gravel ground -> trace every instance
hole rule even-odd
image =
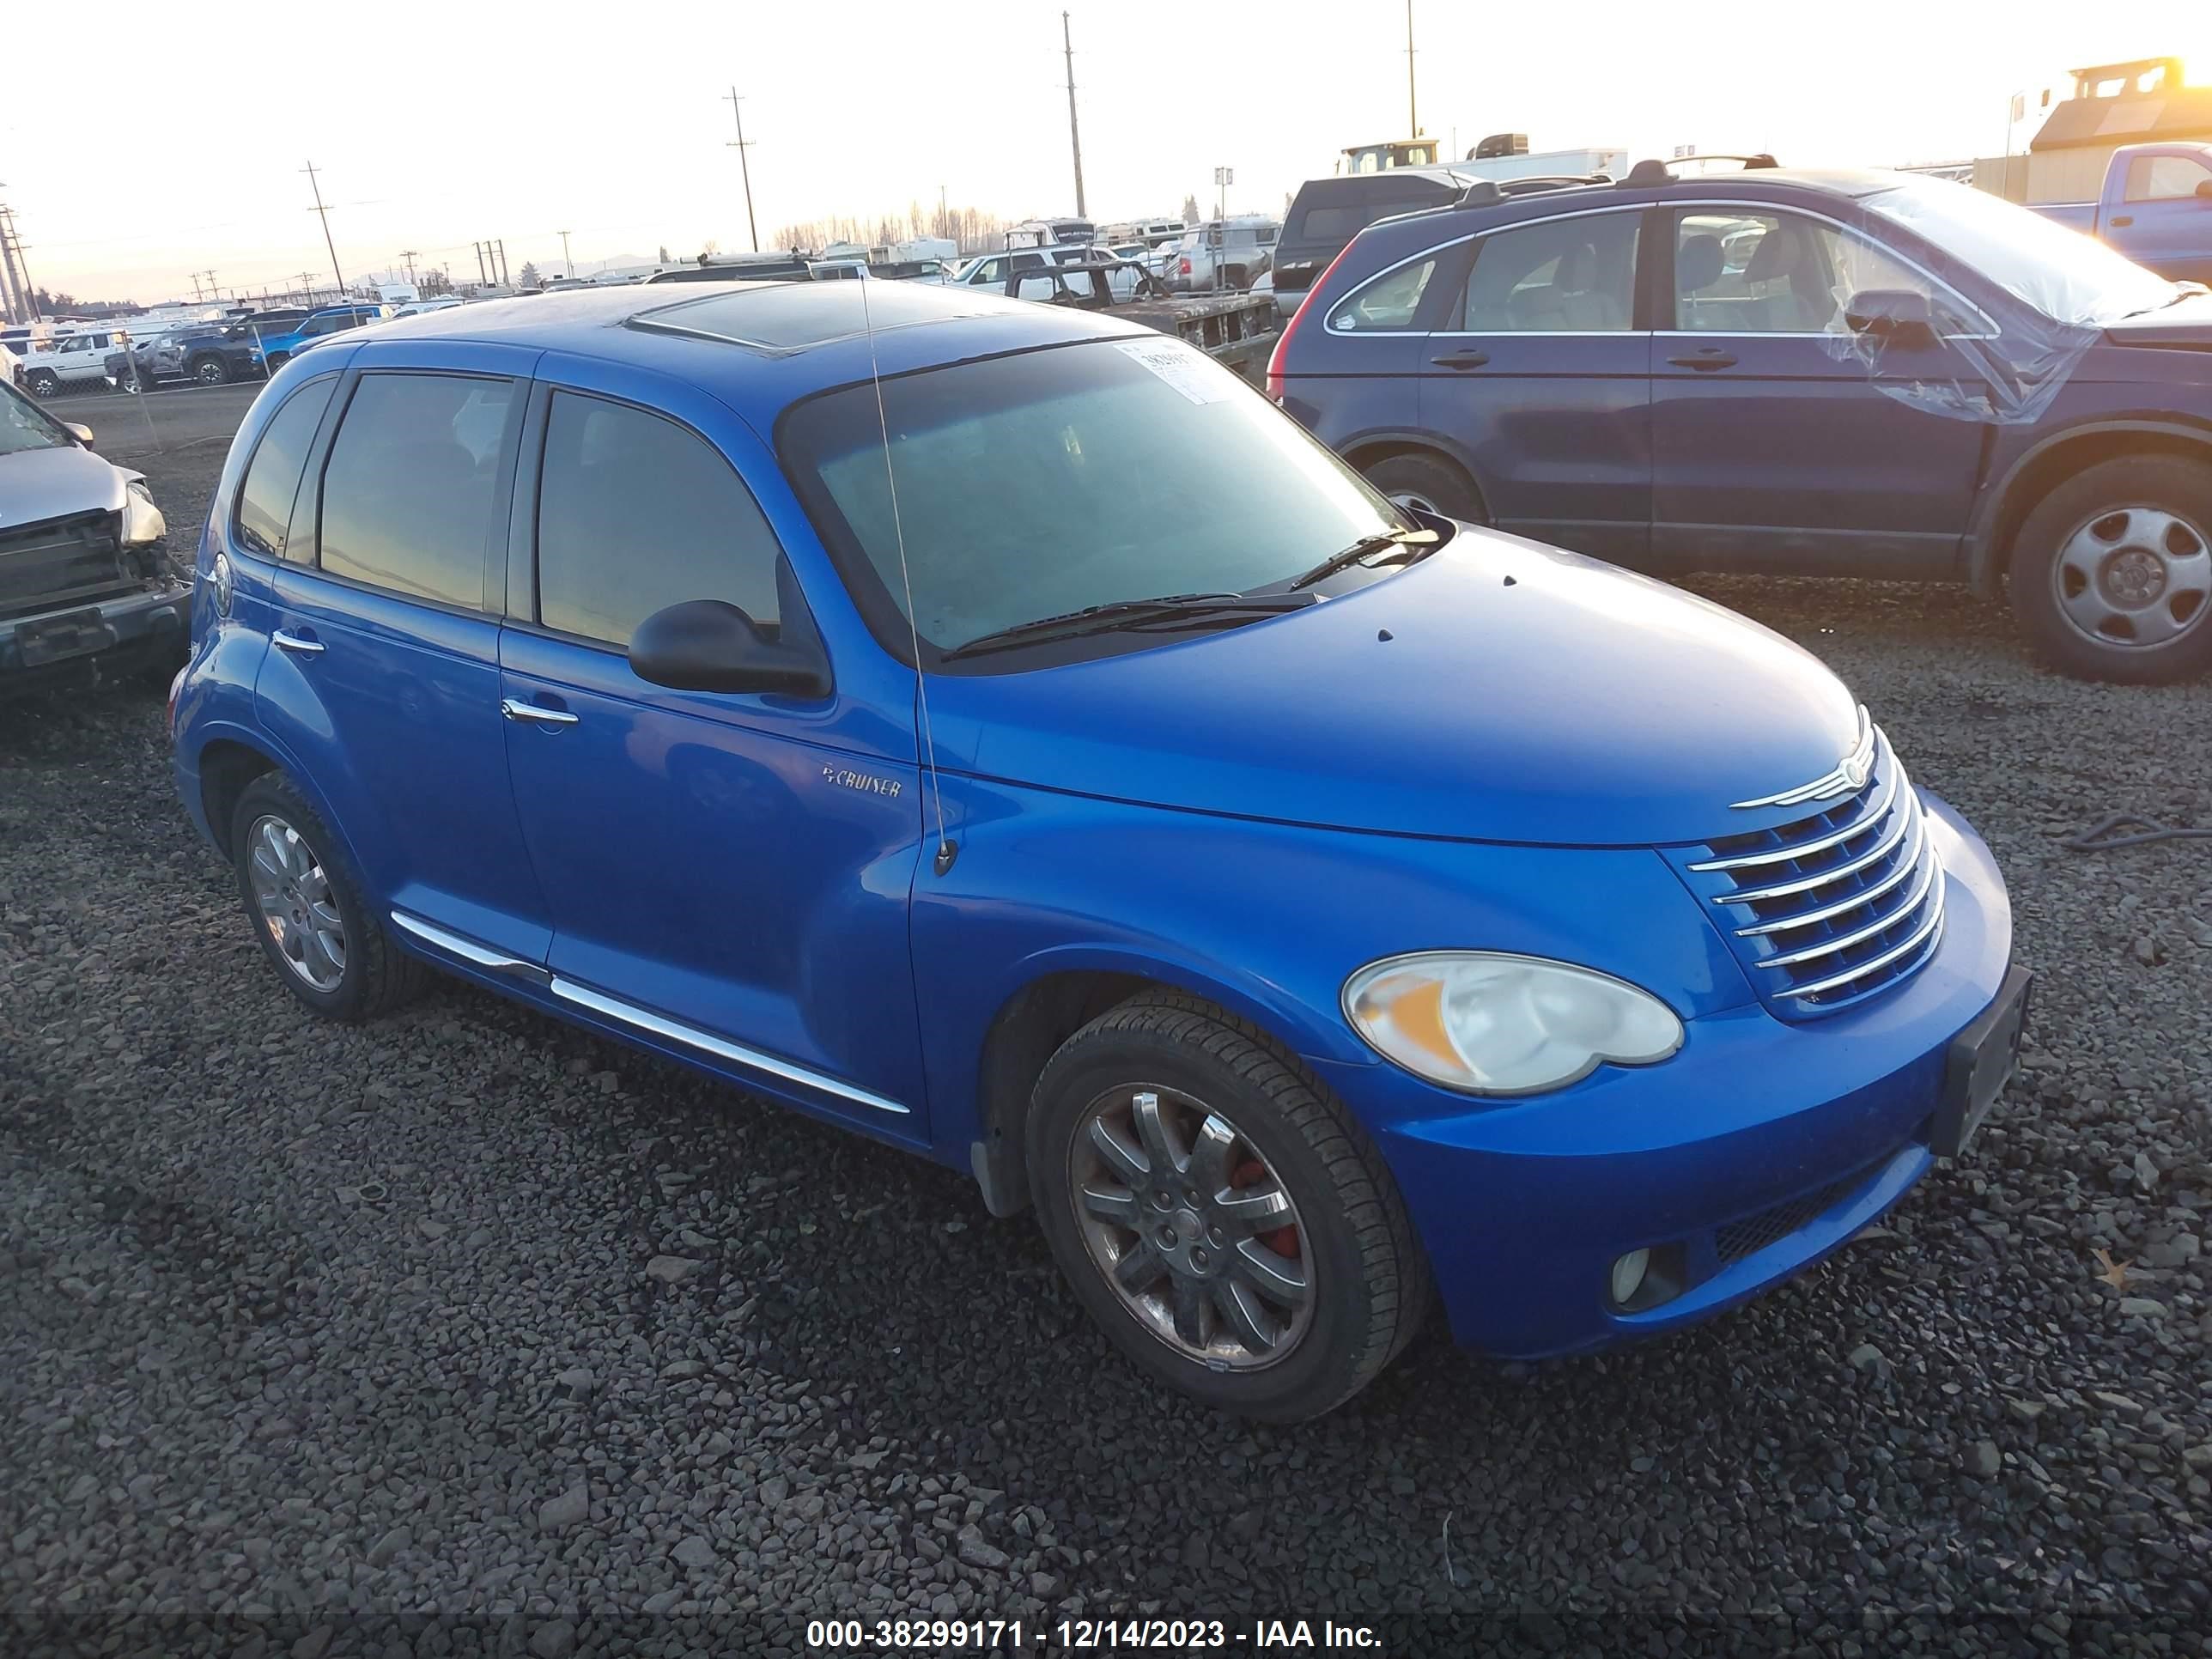
[[[2203,1243],[2212,1203],[2212,847],[2180,842],[2083,856],[2056,838],[2116,809],[2212,825],[2212,684],[2151,691],[2080,686],[2034,672],[2004,617],[1954,592],[1870,585],[1734,581],[1702,586],[1820,650],[1875,707],[1911,768],[1985,832],[2013,884],[2022,955],[2042,975],[2027,1067],[1961,1169],[1932,1176],[1866,1242],[1749,1309],[1673,1340],[1539,1368],[1492,1366],[1431,1337],[1351,1407],[1300,1430],[1251,1430],[1144,1391],[1082,1321],[1030,1223],[991,1220],[966,1181],[761,1104],[456,984],[371,1030],[308,1024],[275,980],[170,792],[158,695],[125,691],[0,712],[0,1650],[243,1655],[800,1651],[807,1616],[1203,1615],[1370,1624],[1395,1651],[2212,1652],[2212,1391]],[[118,416],[107,453],[146,467],[174,525],[200,518],[222,446],[134,455]]]

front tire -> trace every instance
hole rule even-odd
[[[1255,1028],[1196,998],[1162,992],[1121,1004],[1070,1037],[1047,1065],[1035,1091],[1025,1149],[1030,1185],[1049,1246],[1080,1302],[1139,1370],[1206,1406],[1265,1421],[1298,1421],[1326,1413],[1370,1382],[1416,1333],[1430,1297],[1427,1274],[1401,1198],[1375,1147],[1342,1106]]]
[[[1364,469],[1369,483],[1396,504],[1471,523],[1487,523],[1487,517],[1478,489],[1462,470],[1446,459],[1427,453],[1408,453],[1387,456]]]
[[[2014,540],[2008,584],[2011,606],[2038,653],[2048,665],[2076,678],[2135,684],[2166,683],[2190,678],[2212,667],[2212,467],[2177,455],[2122,457],[2090,467],[2056,488],[2027,514]]]
[[[58,395],[60,390],[60,383],[57,376],[50,370],[38,370],[31,373],[27,378],[28,386],[33,394],[42,398],[50,398]]]
[[[270,773],[246,785],[232,815],[230,842],[242,902],[261,945],[289,990],[313,1012],[336,1020],[357,1023],[390,1012],[416,995],[428,979],[428,965],[396,948],[341,856],[337,842],[296,787],[281,773]]]

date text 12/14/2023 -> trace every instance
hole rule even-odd
[[[813,1651],[954,1650],[1074,1652],[1139,1650],[1182,1652],[1206,1650],[1289,1650],[1330,1649],[1380,1651],[1382,1640],[1370,1627],[1326,1620],[1266,1619],[1233,1624],[1219,1619],[1079,1618],[1042,1625],[990,1619],[940,1620],[815,1620],[806,1626],[806,1646]]]

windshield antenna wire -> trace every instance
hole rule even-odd
[[[913,590],[904,542],[868,290],[870,279],[864,272],[859,282],[884,458],[915,666],[920,732],[923,745],[923,759],[937,819],[938,842],[933,867],[940,878],[949,871],[958,852],[947,832],[927,701],[927,677],[921,664]]]

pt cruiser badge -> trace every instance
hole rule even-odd
[[[902,787],[900,781],[872,775],[825,763],[821,769],[823,781],[847,789],[887,797],[896,797],[901,794]]]

